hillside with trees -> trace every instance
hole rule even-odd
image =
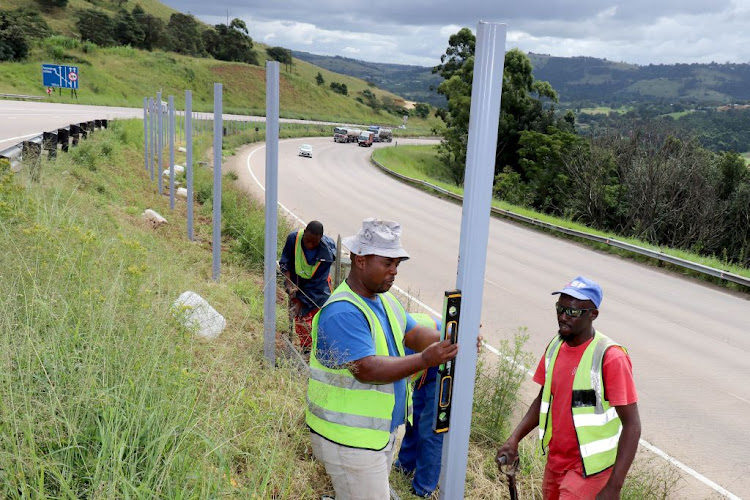
[[[506,53],[495,169],[494,195],[509,202],[624,236],[719,258],[728,263],[750,267],[750,172],[739,154],[717,148],[713,151],[703,147],[695,137],[665,120],[632,121],[629,131],[604,128],[586,138],[577,134],[573,112],[556,113],[558,95],[551,84],[535,78],[530,58],[515,48]],[[439,148],[439,157],[452,173],[455,183],[461,185],[466,155],[470,101],[474,62],[475,36],[465,28],[450,37],[447,49],[436,70],[444,79],[437,90],[448,99],[448,108],[441,115],[446,124],[445,138]],[[697,127],[703,127],[702,114],[689,115]]]
[[[165,95],[174,93],[178,107],[185,87],[194,90],[194,106],[196,110],[210,110],[212,82],[223,82],[225,90],[225,111],[246,114],[263,114],[265,109],[264,68],[267,59],[282,63],[281,116],[289,118],[317,119],[353,123],[377,123],[394,126],[402,123],[404,114],[417,119],[409,123],[426,133],[432,126],[427,119],[430,110],[408,108],[401,97],[362,80],[332,72],[295,59],[291,50],[283,47],[268,47],[254,41],[246,24],[240,19],[227,20],[227,24],[207,25],[191,15],[174,11],[153,0],[135,3],[122,0],[102,0],[93,4],[83,0],[51,0],[39,3],[28,0],[7,0],[0,12],[0,93],[42,95],[39,63],[75,65],[81,67],[77,103],[140,106],[146,93],[161,89]],[[54,92],[48,99],[53,101],[70,100]]]
[[[403,97],[411,101],[427,103],[436,107],[444,107],[446,103],[445,99],[433,90],[441,81],[440,77],[434,74],[430,67],[381,63],[375,63],[339,56],[323,56],[300,51],[293,51],[294,57],[334,72],[349,75],[366,81]]]
[[[750,64],[727,63],[655,65],[642,66],[590,57],[559,57],[529,52],[534,78],[550,83],[559,96],[559,106],[564,109],[576,109],[600,106],[615,108],[641,103],[663,104],[692,108],[750,101]],[[442,80],[428,67],[376,63],[336,56],[323,56],[295,51],[295,57],[339,73],[351,75],[369,81],[414,101],[426,102],[436,106],[445,106],[445,102],[435,90]]]

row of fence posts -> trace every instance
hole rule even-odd
[[[221,190],[222,138],[226,135],[247,131],[254,127],[255,133],[260,130],[248,120],[230,120],[225,122],[223,118],[222,84],[214,83],[214,107],[213,114],[192,112],[192,91],[185,90],[185,110],[175,111],[174,96],[168,95],[166,103],[162,99],[162,92],[157,92],[155,97],[143,97],[144,146],[144,167],[152,182],[156,181],[158,193],[164,194],[163,178],[168,172],[169,186],[170,211],[175,209],[175,143],[180,142],[185,144],[186,162],[184,168],[187,196],[187,236],[189,240],[194,241],[193,144],[194,135],[213,131],[213,218],[212,229],[213,263],[212,276],[215,281],[219,281],[220,271],[221,227]],[[168,170],[164,168],[164,146],[168,144]]]

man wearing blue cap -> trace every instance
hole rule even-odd
[[[560,295],[556,304],[558,335],[550,342],[533,378],[542,388],[523,419],[497,453],[497,462],[503,457],[510,464],[517,458],[519,441],[538,426],[541,451],[548,456],[542,488],[544,500],[597,499],[617,499],[637,449],[641,428],[631,362],[626,350],[594,328],[592,323],[598,316],[603,295],[601,287],[590,279],[579,276],[554,293]]]

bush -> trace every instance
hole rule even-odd
[[[532,361],[531,354],[523,351],[523,347],[529,337],[527,330],[522,327],[514,337],[512,346],[506,339],[501,342],[499,348],[501,355],[493,366],[485,359],[481,359],[478,365],[476,374],[471,432],[472,440],[487,445],[496,445],[503,442],[507,437],[511,428],[510,418],[518,400],[518,392],[522,383],[526,378],[526,372]]]

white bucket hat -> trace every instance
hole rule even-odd
[[[408,253],[402,247],[400,242],[401,228],[399,223],[392,221],[386,221],[373,218],[368,218],[363,221],[361,230],[354,236],[346,237],[342,239],[342,244],[349,249],[352,254],[361,255],[374,255],[405,260],[409,258]]]

